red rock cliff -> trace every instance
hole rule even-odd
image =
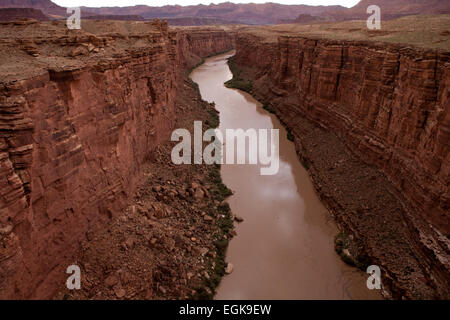
[[[450,168],[449,146],[450,136],[449,88],[450,82],[450,52],[411,48],[397,45],[344,41],[318,40],[296,37],[279,37],[277,42],[267,42],[253,34],[239,33],[236,42],[237,53],[234,60],[246,76],[254,80],[253,93],[262,100],[272,104],[277,114],[297,137],[303,134],[298,122],[305,118],[338,136],[350,150],[366,163],[381,170],[395,189],[395,193],[405,207],[405,222],[411,230],[411,247],[421,248],[416,258],[426,274],[430,272],[433,284],[443,297],[448,295],[450,221],[449,217],[450,195],[448,187]],[[302,149],[300,140],[296,139],[298,149]]]
[[[169,137],[175,116],[174,98],[177,93],[177,79],[183,75],[176,69],[192,66],[193,61],[185,61],[184,55],[201,56],[233,48],[233,37],[221,32],[209,32],[207,42],[201,32],[189,33],[168,32],[166,24],[153,23],[157,30],[146,34],[125,36],[118,34],[103,36],[83,35],[41,38],[37,44],[32,43],[34,57],[45,58],[48,48],[68,51],[67,57],[77,56],[81,58],[68,60],[30,75],[6,77],[0,84],[0,298],[44,298],[50,296],[63,280],[65,270],[71,263],[71,258],[88,230],[106,221],[126,205],[127,199],[133,191],[141,166],[155,146]],[[145,43],[122,51],[116,50],[122,42],[131,40]],[[20,47],[19,43],[34,41],[13,38],[2,42],[9,48]],[[98,54],[110,50],[117,52],[110,56]],[[20,65],[27,65],[27,57]]]
[[[219,31],[207,28],[203,29],[194,28],[186,31],[178,31],[178,55],[180,63],[183,67],[188,69],[200,62],[199,57],[206,57],[210,55],[228,50],[235,47],[235,36],[234,32],[226,31]]]

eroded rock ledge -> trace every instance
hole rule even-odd
[[[449,98],[450,70],[450,52],[370,42],[340,41],[280,36],[276,42],[270,42],[252,32],[242,32],[237,35],[236,44],[237,52],[233,62],[252,93],[282,120],[292,133],[300,159],[309,170],[318,191],[344,231],[349,233],[362,243],[371,262],[382,266],[384,282],[396,298],[448,298],[450,275],[449,254],[450,250],[449,191],[448,187],[450,163],[449,153],[450,127]]]
[[[202,56],[230,49],[234,46],[234,37],[218,29],[213,30],[169,31],[165,22],[132,23],[83,21],[83,30],[68,31],[62,22],[4,25],[0,31],[1,74],[0,95],[0,298],[47,298],[60,284],[65,268],[82,240],[86,239],[86,230],[102,225],[126,206],[130,196],[135,191],[137,178],[143,164],[152,150],[169,138],[175,122],[177,92],[187,69],[200,61]]]

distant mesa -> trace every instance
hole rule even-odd
[[[82,17],[101,19],[106,19],[110,18],[124,20],[133,20],[142,18],[146,20],[151,20],[155,18],[164,19],[168,20],[170,25],[194,25],[221,24],[246,24],[250,25],[265,24],[274,24],[284,19],[295,19],[301,14],[308,14],[314,16],[320,15],[327,11],[332,10],[337,11],[346,9],[341,6],[319,6],[297,5],[283,5],[274,3],[254,4],[237,4],[226,2],[225,3],[205,5],[182,6],[178,5],[158,7],[153,7],[142,5],[127,7],[103,7],[99,8],[81,7]],[[49,0],[0,0],[0,8],[31,8],[38,9],[48,16],[54,19],[59,19],[67,16],[66,9],[57,5]]]
[[[357,5],[351,8],[346,8],[342,6],[319,6],[297,5],[285,5],[274,3],[253,4],[255,3],[237,4],[227,2],[218,4],[185,6],[175,5],[159,7],[152,7],[144,5],[140,5],[129,7],[103,7],[99,8],[81,7],[82,18],[104,20],[151,20],[155,18],[164,19],[172,26],[196,25],[231,24],[264,25],[282,23],[293,23],[304,24],[331,21],[360,20],[368,18],[366,10],[371,5],[377,5],[382,9],[382,20],[389,20],[409,15],[432,14],[450,14],[450,0],[361,0]],[[41,10],[43,14],[53,19],[60,19],[67,16],[66,9],[57,5],[49,0],[0,0],[0,8],[31,8]]]
[[[184,17],[180,18],[166,18],[167,21],[170,26],[194,26],[215,25],[220,25],[239,24],[239,22],[213,18],[207,18],[187,17]]]
[[[34,19],[38,21],[47,21],[51,19],[40,10],[31,8],[0,8],[0,22],[6,22],[22,20],[27,19]]]
[[[89,15],[91,16],[82,17],[83,19],[98,20],[113,20],[132,21],[142,21],[146,20],[141,16],[137,15]]]
[[[51,1],[49,0],[0,0],[0,8],[31,8],[41,10],[44,14],[53,18],[58,18],[62,17],[66,15],[66,8],[59,6]]]
[[[279,23],[282,24],[298,23],[299,24],[307,24],[321,22],[326,21],[326,19],[322,17],[318,16],[314,16],[307,14],[301,14],[295,19],[290,19],[280,20]]]
[[[146,6],[122,7],[112,7],[94,8],[84,7],[83,9],[87,11],[102,15],[135,14],[142,16],[145,20],[155,18],[166,19],[172,25],[195,25],[216,24],[220,23],[229,24],[237,24],[258,25],[275,24],[284,19],[295,19],[301,14],[308,14],[314,16],[320,15],[327,11],[332,10],[337,11],[346,9],[345,7],[339,6],[319,6],[297,5],[283,5],[275,3],[253,4],[255,3],[243,4],[237,4],[226,2],[225,3],[205,5],[152,7]]]
[[[362,20],[368,18],[367,9],[370,5],[376,5],[380,7],[383,20],[390,20],[399,18],[404,16],[413,15],[436,14],[446,14],[450,13],[450,1],[446,0],[365,0],[361,0],[357,5],[346,10],[333,11],[329,11],[324,14],[324,18],[334,21],[355,20]]]

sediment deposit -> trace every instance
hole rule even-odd
[[[252,84],[250,91],[256,96],[285,123],[294,137],[299,156],[308,168],[319,192],[343,229],[359,241],[373,263],[382,266],[385,284],[392,290],[394,297],[421,298],[449,297],[449,243],[450,225],[448,212],[449,208],[449,114],[450,55],[448,51],[416,48],[403,45],[358,41],[327,40],[295,36],[279,36],[276,41],[270,41],[254,32],[240,32],[236,40],[237,53],[233,61],[240,77]]]

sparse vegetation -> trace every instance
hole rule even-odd
[[[310,168],[310,166],[308,162],[304,157],[301,161],[302,166],[307,170],[311,169]]]
[[[233,193],[227,186],[223,184],[220,174],[220,165],[211,166],[211,169],[209,175],[215,187],[211,194],[214,200],[222,201],[216,210],[210,208],[210,216],[218,216],[217,223],[217,230],[213,235],[214,242],[216,249],[215,254],[209,266],[212,271],[209,277],[203,277],[204,285],[196,289],[196,294],[191,298],[198,300],[209,300],[213,299],[216,289],[225,273],[226,262],[225,259],[229,241],[232,237],[231,232],[233,231],[234,227],[231,211],[228,203],[223,203],[223,201]]]
[[[210,205],[208,211],[209,215],[217,218],[216,222],[217,230],[213,235],[216,251],[212,253],[213,257],[209,263],[209,267],[211,271],[208,276],[203,276],[203,285],[197,288],[195,294],[190,298],[198,300],[209,300],[213,299],[216,289],[225,273],[226,262],[225,261],[227,248],[229,241],[232,237],[234,226],[230,208],[228,204],[223,202],[226,198],[232,195],[232,191],[223,183],[220,171],[221,166],[216,164],[212,166],[208,166],[208,176],[214,187],[210,190],[212,199],[221,203],[216,209]],[[217,110],[214,108],[214,104],[210,104],[202,100],[203,107],[208,109],[208,117],[205,122],[209,128],[215,128],[219,126],[220,120]],[[196,89],[198,95],[200,98],[200,93],[198,85],[189,78],[189,81]]]
[[[293,142],[295,137],[294,136],[291,131],[290,128],[286,127],[287,133],[287,138],[288,140]]]
[[[343,261],[349,265],[357,267],[362,270],[365,271],[370,264],[368,256],[364,254],[365,250],[363,250],[361,243],[353,237],[346,233],[341,232],[335,236],[335,249],[336,253],[340,256]]]
[[[264,109],[270,113],[273,114],[275,114],[275,108],[269,103],[264,103],[263,105],[263,109]]]
[[[233,58],[229,58],[229,66],[231,71],[233,75],[233,78],[225,83],[225,87],[237,89],[250,93],[251,93],[253,88],[253,82],[250,80],[243,79],[241,76],[241,71],[237,66]]]

